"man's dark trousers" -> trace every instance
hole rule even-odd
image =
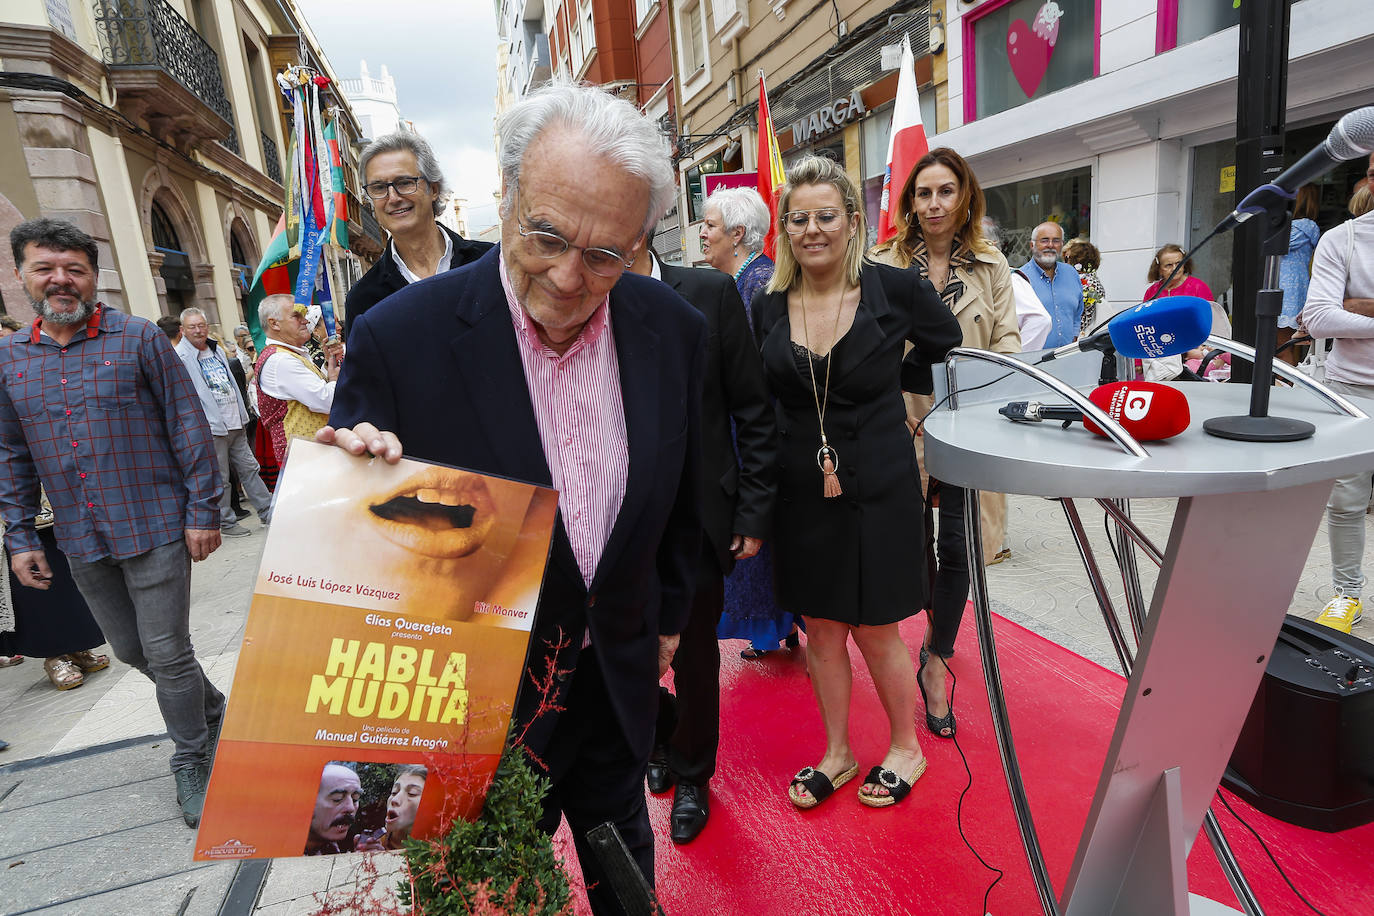
[[[643,778],[648,759],[642,757],[626,765],[634,755],[611,708],[599,662],[592,647],[586,647],[578,659],[563,711],[559,713],[552,744],[560,749],[558,760],[550,761],[551,792],[545,797],[539,827],[552,836],[559,826],[560,815],[567,817],[587,888],[588,898],[595,916],[621,916],[626,913],[585,836],[588,831],[608,821],[614,824],[651,888],[654,883],[654,841],[645,801]]]
[[[715,773],[720,729],[719,644],[716,634],[723,610],[723,575],[709,544],[703,547],[689,619],[672,663],[676,697],[661,686],[656,742],[666,745],[669,766],[676,782],[705,786]]]

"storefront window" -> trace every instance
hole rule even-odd
[[[875,112],[861,124],[861,192],[868,229],[867,245],[872,246],[877,240],[877,223],[881,201],[881,191],[887,165],[886,159],[892,119],[892,105],[887,105]],[[894,196],[904,178],[894,177]]]
[[[1236,146],[1234,138],[1194,147],[1193,154],[1189,218],[1189,238],[1185,240],[1163,239],[1188,246],[1201,239],[1234,209],[1237,198],[1236,187]],[[1363,177],[1367,160],[1359,159],[1341,165],[1317,181],[1319,192],[1319,211],[1316,221],[1324,232],[1348,218],[1346,207],[1355,184]],[[1231,310],[1233,246],[1229,236],[1208,242],[1193,258],[1196,275],[1207,283],[1224,306]],[[1284,166],[1290,166],[1326,137],[1333,125],[1328,122],[1290,130],[1285,133]],[[1141,292],[1147,282],[1141,277]]]
[[[1013,0],[979,15],[978,10],[965,17],[972,34],[972,79],[965,115],[969,120],[994,114],[1094,77],[1097,33],[1095,0]]]
[[[690,168],[687,173],[687,191],[689,210],[689,220],[694,222],[702,218],[705,199],[703,176],[707,174],[715,174],[723,171],[723,162],[721,154],[716,154]]]
[[[1157,51],[1164,51],[1193,42],[1238,24],[1240,20],[1240,4],[1233,0],[1161,0],[1158,16],[1157,41]]]
[[[1083,167],[1041,178],[1029,179],[984,189],[987,205],[987,214],[996,224],[1001,249],[1012,267],[1018,267],[1030,259],[1030,241],[1034,228],[1045,221],[1058,222],[1064,229],[1065,239],[1090,238],[1091,192],[1091,168]]]

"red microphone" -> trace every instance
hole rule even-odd
[[[1090,394],[1089,399],[1116,421],[1139,442],[1167,439],[1185,431],[1190,423],[1190,413],[1187,399],[1179,389],[1160,383],[1138,381],[1134,382],[1119,382],[1098,387]],[[1086,415],[1083,419],[1085,429],[1105,437],[1105,432]]]
[[[1155,441],[1169,438],[1186,430],[1190,422],[1190,414],[1186,398],[1177,388],[1154,382],[1119,382],[1098,387],[1089,395],[1089,399],[1116,421],[1138,441]],[[1011,402],[998,412],[1015,421],[1028,422],[1063,421],[1066,427],[1071,422],[1082,420],[1086,429],[1100,436],[1107,436],[1104,431],[1080,411],[1070,406],[1046,405],[1032,401]]]

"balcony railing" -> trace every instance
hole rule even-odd
[[[261,136],[265,168],[265,172],[268,178],[280,184],[284,181],[277,147],[273,139],[267,133],[262,133]]]
[[[94,0],[94,16],[100,33],[104,60],[111,69],[158,69],[168,74],[222,118],[232,123],[231,107],[227,97],[216,52],[180,14],[163,0]]]
[[[230,132],[223,140],[219,141],[225,148],[237,155],[241,153],[240,147],[235,127],[231,125]]]

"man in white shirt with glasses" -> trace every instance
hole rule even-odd
[[[359,162],[364,192],[380,225],[391,238],[382,256],[348,293],[344,311],[350,325],[376,303],[407,285],[474,261],[492,247],[490,243],[469,240],[435,221],[447,198],[447,185],[429,144],[417,134],[401,131],[376,139],[362,151]]]

